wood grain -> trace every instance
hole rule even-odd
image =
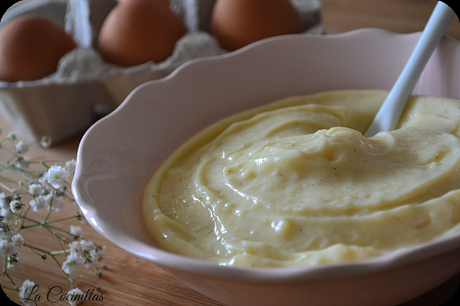
[[[140,259],[117,247],[98,234],[93,232],[92,239],[97,243],[107,246],[104,262],[108,265],[100,278],[93,273],[87,273],[84,278],[86,282],[100,286],[103,301],[88,301],[79,305],[140,305],[169,306],[189,306],[196,305],[213,306],[222,305],[194,291],[175,279],[153,264]],[[323,0],[323,11],[322,15],[328,34],[335,34],[365,27],[377,27],[400,33],[408,33],[422,30],[437,1],[419,0]],[[56,296],[52,294],[51,301],[46,301],[46,295],[53,286],[61,286],[65,293],[69,288],[67,279],[51,259],[44,260],[26,248],[21,248],[20,253],[21,261],[14,271],[14,281],[21,285],[24,279],[30,279],[40,286],[40,293],[43,297],[42,301],[38,301],[36,305],[70,305],[65,301],[54,303]],[[403,304],[407,306],[429,306],[440,305],[451,298],[459,288],[460,278],[459,274],[437,288],[418,298]],[[34,156],[47,159],[68,160],[76,157],[76,152],[81,134],[64,143],[49,150],[36,149],[32,152]],[[34,241],[44,246],[54,247],[55,243],[53,237],[46,237],[42,230],[38,229],[24,234],[26,241]],[[456,18],[446,34],[460,40],[460,24]],[[56,219],[76,212],[78,207],[70,206],[55,215]],[[21,304],[16,293],[5,290],[6,294],[16,303]],[[4,133],[9,132],[4,120],[0,115],[0,127],[4,127]],[[85,291],[93,288],[85,283],[77,286]],[[83,227],[86,235],[90,234],[93,230],[87,225]],[[63,228],[70,225],[64,223]],[[5,153],[0,150],[0,155]]]

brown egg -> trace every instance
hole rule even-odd
[[[76,47],[76,45],[72,38],[61,26],[46,18],[34,15],[24,15],[15,18],[8,22],[2,29],[0,33],[0,80],[11,82],[35,80],[40,79],[56,71],[59,60],[67,53]]]
[[[172,55],[176,43],[187,31],[186,27],[181,19],[169,9],[169,7],[164,0],[124,0],[119,2],[115,8],[108,15],[100,31],[97,46],[98,50],[105,61],[122,66],[129,66],[138,65],[150,61],[159,62],[163,61]]]
[[[253,42],[266,38],[279,35],[301,33],[305,31],[302,21],[300,16],[289,0],[217,0],[213,10],[211,25],[211,32],[216,38],[221,46],[230,51],[236,50]]]

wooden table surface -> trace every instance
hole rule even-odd
[[[156,306],[221,305],[197,293],[172,277],[153,264],[137,258],[109,242],[97,233],[93,233],[91,237],[95,242],[106,246],[106,253],[104,260],[107,266],[100,278],[91,273],[85,275],[84,280],[88,283],[101,287],[102,301],[88,301],[79,305],[152,305]],[[408,33],[422,30],[437,1],[424,0],[323,0],[323,20],[327,29],[327,34],[334,34],[366,27],[384,28],[399,33]],[[20,251],[20,263],[12,273],[14,281],[21,285],[25,278],[33,280],[39,287],[42,300],[33,305],[69,305],[67,301],[55,302],[57,296],[47,300],[46,295],[50,288],[57,286],[62,287],[65,293],[69,287],[68,281],[52,260],[44,260],[24,247]],[[451,298],[458,289],[460,280],[460,274],[437,288],[418,298],[403,304],[407,306],[424,305],[440,305]],[[45,159],[69,160],[76,157],[76,151],[82,135],[78,135],[68,141],[50,149],[33,149],[29,156]],[[53,240],[46,237],[41,229],[24,233],[25,240],[32,239],[41,245],[52,247]],[[460,24],[456,18],[449,28],[447,34],[460,40]],[[77,207],[70,205],[58,213],[57,217],[71,215],[77,211]],[[7,296],[20,305],[18,294],[4,289]],[[2,135],[6,135],[9,129],[0,114],[0,126],[4,130]],[[87,236],[93,231],[87,223],[83,228]],[[79,283],[78,287],[85,291],[93,287]],[[3,149],[0,154],[5,154]]]

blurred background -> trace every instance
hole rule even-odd
[[[328,34],[333,34],[345,32],[366,27],[372,27],[385,29],[399,33],[408,33],[422,31],[434,8],[437,2],[432,0],[388,0],[384,1],[374,0],[322,0],[323,4],[322,17]],[[460,21],[455,17],[446,33],[447,35],[460,40]]]

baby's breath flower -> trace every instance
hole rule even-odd
[[[0,211],[0,218],[2,222],[9,223],[13,222],[13,218],[14,216],[9,207],[8,208],[4,208],[2,207]]]
[[[0,223],[0,239],[7,239],[5,240],[11,239],[12,235],[13,237],[14,232],[8,225],[4,223]]]
[[[96,262],[90,257],[89,256],[85,256],[84,259],[84,266],[89,269],[93,267],[94,267]]]
[[[80,241],[74,241],[69,244],[70,249],[70,253],[73,254],[80,254],[81,256],[82,249],[82,245],[81,247]]]
[[[95,244],[93,242],[85,240],[81,240],[80,242],[81,246],[83,252],[90,252],[91,250],[95,248]]]
[[[16,140],[17,137],[15,132],[11,132],[7,135],[7,139],[10,141],[12,141]]]
[[[65,167],[66,170],[71,174],[75,173],[76,163],[75,159],[73,159],[71,160],[66,162]]]
[[[36,184],[34,183],[29,185],[29,191],[28,189],[29,194],[33,196],[37,196],[43,194],[43,186],[40,184]]]
[[[29,149],[29,146],[25,141],[21,140],[16,144],[15,148],[17,153],[22,154],[26,153]]]
[[[97,261],[101,261],[104,255],[105,255],[105,251],[106,247],[104,246],[97,246],[90,251],[91,258]]]
[[[2,238],[0,241],[0,256],[7,256],[8,268],[12,268],[18,261],[18,254],[15,248],[19,248],[24,244],[24,240],[20,234],[15,234],[8,238],[9,239]]]
[[[22,203],[18,200],[14,200],[10,202],[10,210],[14,213],[16,213],[20,211],[24,205],[23,203]]]
[[[11,197],[6,195],[7,194],[1,193],[0,196],[0,208],[5,208],[5,210],[8,206],[9,208],[9,204],[11,200]]]
[[[49,148],[51,146],[52,142],[52,141],[51,137],[44,135],[46,136],[42,136],[42,138],[40,140],[40,145],[44,148]]]
[[[42,187],[43,188],[47,190],[51,188],[53,188],[49,184],[44,174],[44,173],[39,177],[38,182]]]
[[[77,253],[73,253],[67,256],[67,260],[63,263],[62,268],[62,269],[65,273],[70,275],[71,274],[80,266],[84,263],[84,258],[79,254]]]
[[[50,206],[50,194],[47,195],[41,195],[34,198],[29,202],[30,205],[35,212],[37,212],[42,209]]]
[[[17,158],[15,164],[16,167],[20,169],[27,169],[29,167],[30,163],[30,161],[25,157],[20,156],[18,157]]]
[[[75,288],[67,292],[68,300],[71,306],[75,306],[85,300],[85,293],[78,288]]]
[[[76,219],[82,224],[85,224],[86,222],[86,220],[81,211],[82,210],[79,210],[76,215]]]
[[[62,197],[66,195],[67,193],[67,188],[65,185],[64,187],[60,189],[56,189],[55,192],[55,196]]]
[[[73,239],[77,239],[84,235],[81,227],[72,225],[70,225],[70,234]]]
[[[32,305],[33,304],[29,303],[26,301],[30,300],[31,294],[33,293],[33,289],[35,285],[35,283],[34,282],[27,279],[23,282],[23,284],[21,288],[20,288],[18,293],[20,298],[21,302],[27,302],[27,303],[23,304],[26,306]]]
[[[59,188],[63,187],[65,182],[69,181],[70,174],[66,169],[61,166],[57,165],[54,165],[49,168],[49,170],[44,174],[44,178],[48,181],[49,184],[55,188]]]
[[[9,255],[10,251],[10,245],[8,240],[4,239],[0,240],[0,256]]]
[[[16,248],[20,248],[24,243],[25,242],[21,234],[16,234],[11,237],[11,245]]]

